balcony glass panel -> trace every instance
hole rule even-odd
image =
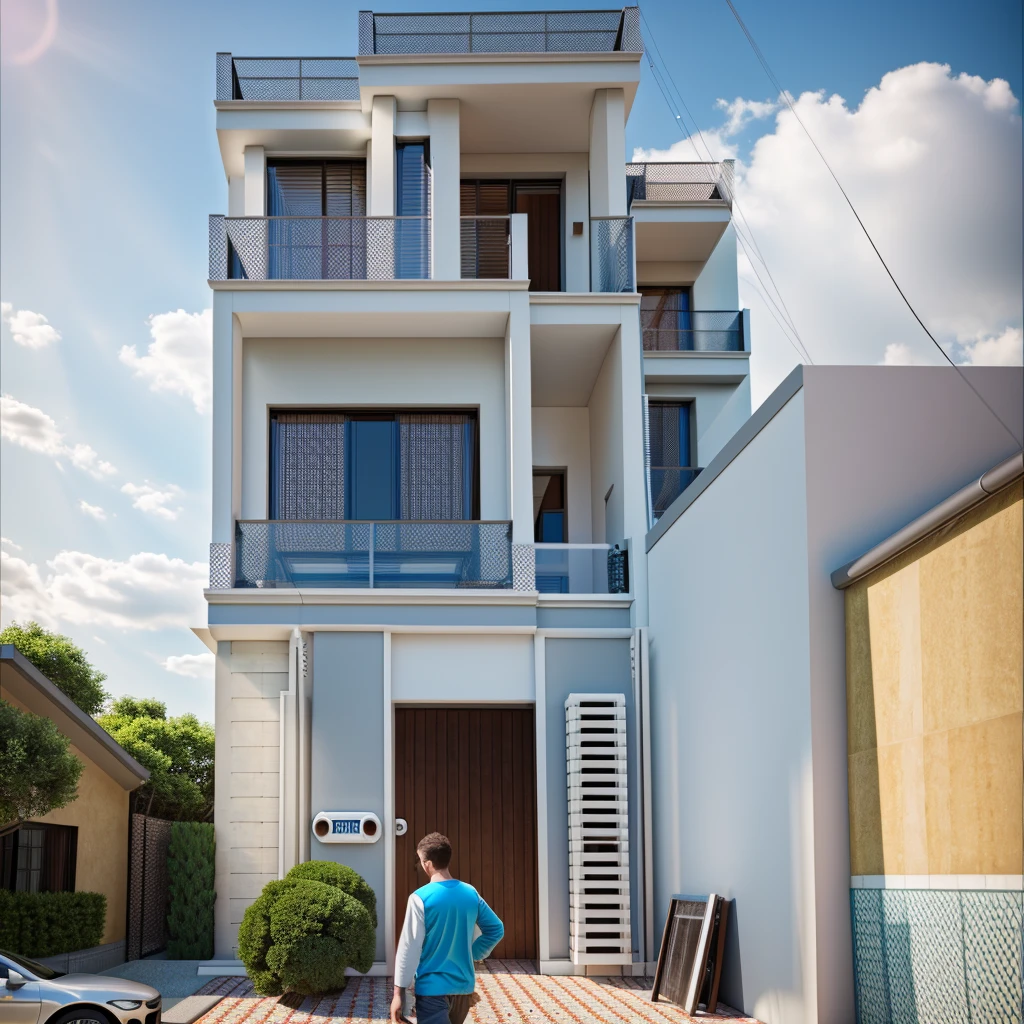
[[[611,549],[609,544],[551,544],[537,543],[535,547],[535,574],[537,590],[542,593],[591,594],[609,594],[608,553]]]
[[[507,522],[323,521],[239,521],[236,525],[235,558],[235,586],[263,588],[465,588],[510,589],[512,585],[511,524]]]

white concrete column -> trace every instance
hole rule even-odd
[[[620,89],[596,89],[591,111],[590,128],[590,210],[592,216],[625,216],[627,212],[625,181],[625,120],[624,91]]]
[[[533,487],[532,404],[529,297],[526,291],[512,291],[510,295],[510,312],[506,333],[506,396],[510,462],[512,541],[518,544],[533,544],[534,538]]]
[[[395,215],[395,141],[396,99],[391,96],[374,96],[371,117],[371,137],[369,151],[370,163],[369,215],[374,216],[384,216],[391,217]]]
[[[234,535],[234,521],[239,515],[240,485],[240,416],[241,327],[232,312],[230,295],[214,291],[213,300],[212,378],[212,543],[232,543]]]
[[[629,541],[629,565],[630,589],[634,597],[631,625],[644,626],[649,625],[645,540],[648,527],[644,460],[642,395],[643,383],[641,336],[637,305],[622,305],[621,310],[620,338],[622,425],[622,463],[623,485],[622,502],[623,534]]]
[[[263,146],[245,146],[244,151],[244,215],[261,217],[266,215],[266,167],[265,152]]]
[[[454,99],[432,99],[427,101],[427,118],[430,135],[430,153],[432,173],[432,278],[442,280],[457,280],[461,278],[460,178],[461,172],[460,141],[460,114],[459,101]]]

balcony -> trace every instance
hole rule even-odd
[[[734,179],[734,164],[732,160],[720,162],[636,163],[626,164],[627,206],[636,201],[689,204],[723,204],[731,209]]]
[[[652,524],[656,522],[677,497],[694,481],[701,471],[699,467],[659,466],[650,466],[649,476]]]
[[[628,590],[628,573],[624,573],[622,579],[616,579],[616,563],[610,560],[611,544],[536,543],[534,547],[535,555],[535,578],[537,591],[543,594],[598,594],[623,593]],[[616,552],[615,557],[625,564],[626,552]]]
[[[359,55],[563,53],[643,52],[638,7],[627,7],[619,10],[477,13],[378,14],[362,10],[359,15]]]
[[[657,325],[642,323],[642,343],[644,352],[743,352],[746,348],[744,333],[744,315],[738,311],[700,311],[666,310],[667,315],[659,316]]]
[[[234,584],[236,588],[339,588],[384,589],[407,588],[454,589],[466,588],[511,589],[513,584],[511,522],[465,521],[355,521],[245,520],[236,522]]]
[[[354,57],[233,57],[230,52],[217,53],[216,64],[217,100],[241,100],[259,102],[318,101],[359,101],[358,66]]]
[[[372,280],[429,279],[431,275],[431,230],[429,217],[228,217],[211,214],[209,223],[210,241],[209,280]]]

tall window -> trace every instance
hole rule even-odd
[[[539,543],[563,543],[567,541],[566,488],[565,470],[534,469],[533,480],[533,489],[535,520],[535,541]]]
[[[640,309],[643,349],[649,351],[672,351],[693,349],[692,310],[691,291],[689,287],[642,287],[641,292],[641,305]]]
[[[650,462],[652,501],[655,514],[660,515],[696,476],[699,471],[692,464],[690,417],[690,403],[651,401],[649,406]]]
[[[74,891],[75,884],[77,849],[77,827],[34,823],[20,825],[0,838],[0,888],[16,891],[37,892],[62,891]]]
[[[476,414],[471,412],[279,412],[271,416],[270,519],[426,520],[469,520],[478,517]]]
[[[409,141],[396,144],[396,213],[400,219],[395,224],[395,277],[400,278],[424,279],[429,276],[430,230],[428,218],[430,214],[431,187],[428,143],[422,141]]]

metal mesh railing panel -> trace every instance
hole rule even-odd
[[[510,262],[510,221],[508,217],[463,217],[460,224],[461,240],[461,278],[466,279],[507,279],[511,277]]]
[[[676,351],[731,352],[743,350],[742,327],[742,314],[737,311],[687,311],[669,310],[676,322],[687,326],[677,327],[653,326],[642,324],[642,344],[645,351]],[[666,319],[663,313],[661,319]]]
[[[679,495],[694,481],[701,471],[699,467],[661,466],[651,466],[649,470],[650,476],[651,500],[653,519],[657,520]]]
[[[128,896],[129,903],[128,926],[126,938],[126,958],[130,960],[139,959],[163,950],[167,944],[166,923],[169,892],[168,885],[167,858],[172,822],[133,813],[130,818]]]
[[[513,579],[510,527],[508,522],[410,522],[279,521],[239,521],[236,526],[236,587],[278,588],[282,587],[433,588],[511,588]]]
[[[996,1021],[1018,1024],[1024,1019],[1022,975],[1024,908],[1021,891],[990,891],[851,889],[857,1017],[859,1024],[894,1024],[903,1020],[927,1021],[931,1024],[958,1024],[970,1021]]]
[[[323,217],[210,217],[210,277],[214,280],[381,280],[430,278],[430,219],[426,217]]]
[[[209,589],[230,589],[232,584],[231,547],[230,543],[222,543],[212,542],[210,546],[209,565]]]
[[[638,23],[635,30],[631,20],[627,39],[624,27],[624,16],[621,10],[595,11],[471,13],[463,14],[373,14],[373,30],[360,31],[360,53],[386,54],[556,52],[609,52],[625,48],[619,44],[626,41],[631,52],[635,52],[639,39]]]
[[[719,162],[659,163],[635,163],[625,165],[629,199],[671,202],[725,202],[731,206],[733,187],[734,163],[730,160]]]
[[[355,100],[359,98],[358,66],[354,58],[342,57],[294,58],[276,57],[228,57],[234,72],[233,79],[227,81],[228,92],[222,96],[222,68],[218,54],[218,98],[230,98],[254,101],[320,100],[325,101]]]
[[[533,544],[513,544],[512,549],[512,576],[513,580],[512,587],[515,591],[531,592],[536,590],[536,553]]]
[[[618,218],[592,218],[591,223],[591,290],[595,292],[633,292],[634,288],[633,224],[631,217]]]

